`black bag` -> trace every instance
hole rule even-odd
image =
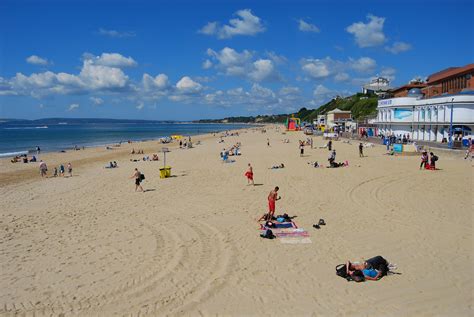
[[[388,269],[389,262],[381,256],[377,256],[366,260],[368,270],[369,269],[374,269],[382,272],[382,276],[384,276],[388,274],[389,268]]]
[[[260,235],[263,238],[270,239],[274,239],[275,237],[271,229],[266,229],[265,232]]]
[[[346,264],[340,264],[338,265],[337,265],[335,269],[336,269],[336,275],[337,275],[343,278],[347,278],[348,277],[346,268]]]
[[[438,161],[438,157],[435,155],[434,157],[433,155],[433,160],[434,162]]]
[[[140,179],[141,181],[145,180],[145,178],[144,174],[140,174]]]

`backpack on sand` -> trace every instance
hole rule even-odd
[[[260,235],[263,238],[270,239],[274,239],[275,237],[275,236],[272,231],[271,229],[266,229],[265,232]]]

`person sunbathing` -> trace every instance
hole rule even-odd
[[[280,165],[276,165],[271,167],[271,169],[278,169],[285,168],[285,166],[282,162]]]

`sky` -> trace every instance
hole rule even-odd
[[[0,0],[0,118],[16,118],[33,119],[51,117],[71,117],[170,120],[190,120],[245,115],[292,113],[303,107],[316,108],[338,95],[345,96],[361,91],[361,85],[380,75],[391,80],[391,86],[400,86],[415,78],[422,78],[448,67],[474,63],[474,0],[419,1],[297,1],[103,1],[46,1]]]

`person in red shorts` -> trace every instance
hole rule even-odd
[[[247,177],[248,185],[254,185],[253,174],[253,169],[250,163],[248,163],[248,169],[244,175]]]
[[[269,194],[268,197],[268,201],[269,211],[267,217],[268,218],[267,220],[271,221],[273,218],[275,211],[276,201],[282,198],[278,196],[278,192],[279,188],[277,185]]]

